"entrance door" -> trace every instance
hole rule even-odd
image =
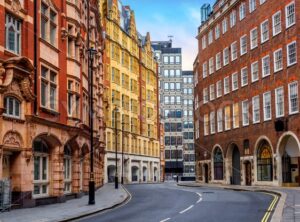
[[[3,161],[2,166],[3,178],[6,179],[10,179],[10,156],[8,155],[3,155]]]
[[[291,159],[289,155],[285,152],[282,158],[282,173],[283,183],[290,183],[292,182],[291,171]]]
[[[208,166],[206,163],[204,166],[205,176],[204,174],[205,179],[205,183],[208,183]]]
[[[234,146],[232,156],[232,184],[236,185],[240,185],[240,153],[237,146]]]
[[[250,162],[246,162],[245,165],[245,178],[246,184],[247,186],[251,186],[252,181],[251,178],[252,177],[251,174],[251,164]]]

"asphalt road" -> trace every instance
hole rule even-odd
[[[273,199],[273,197],[267,194],[261,193],[205,188],[196,188],[178,187],[173,183],[166,183],[154,185],[143,185],[139,184],[125,186],[132,195],[132,199],[125,205],[116,209],[84,218],[78,221],[85,222],[173,222],[259,222],[261,221]]]

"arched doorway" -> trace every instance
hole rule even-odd
[[[273,181],[273,165],[272,150],[269,143],[265,140],[263,140],[259,145],[257,151],[257,181]]]
[[[107,169],[107,174],[108,182],[110,183],[114,182],[115,178],[116,169],[115,165],[109,165]]]
[[[219,148],[221,147],[217,147],[214,151],[213,161],[214,163],[214,179],[217,180],[223,180],[223,154],[221,149]]]
[[[235,145],[233,145],[232,156],[232,184],[236,185],[240,185],[241,181],[240,168],[240,153],[238,147]]]
[[[250,161],[246,161],[244,164],[245,166],[245,182],[246,186],[251,186],[252,182],[252,174],[251,165]]]
[[[207,178],[209,177],[208,172],[208,164],[204,164],[204,182],[207,183],[208,183],[209,179]]]
[[[284,138],[281,142],[280,146],[280,150],[281,162],[282,170],[281,174],[282,178],[282,185],[285,186],[300,186],[300,149],[297,141],[294,136],[289,135],[289,136],[284,137]]]
[[[139,171],[139,170],[137,166],[132,166],[131,169],[132,178],[132,182],[138,182],[139,178],[138,179]]]
[[[143,167],[143,182],[146,182],[147,180],[147,167]]]

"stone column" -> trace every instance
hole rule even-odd
[[[51,154],[50,161],[49,160],[50,173],[49,171],[50,188],[50,190],[52,186],[52,192],[49,193],[53,196],[59,197],[58,201],[60,202],[61,201],[65,201],[62,199],[60,200],[60,196],[61,198],[64,194],[64,185],[63,162],[63,155],[64,155],[62,147],[58,146],[53,147]]]

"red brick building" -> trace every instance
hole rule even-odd
[[[213,5],[213,10],[199,28],[198,37],[199,48],[197,61],[195,63],[195,73],[198,77],[195,86],[195,117],[197,160],[197,179],[202,182],[230,184],[255,185],[300,186],[300,146],[299,139],[300,135],[299,94],[299,37],[298,33],[300,18],[298,1],[286,0],[282,1],[260,0],[235,0],[231,1],[219,0]]]
[[[103,78],[102,55],[104,48],[102,34],[98,1],[52,0],[30,1],[10,0],[0,2],[0,28],[2,35],[0,35],[0,158],[0,180],[10,180],[12,191],[12,203],[18,206],[31,206],[62,201],[79,196],[88,190],[88,183],[90,179],[90,158],[89,107],[88,99],[89,91],[89,65],[88,52],[89,46],[98,51],[94,58],[93,70],[94,82],[94,142],[95,146],[94,155],[94,179],[97,188],[103,185],[103,162],[105,142],[103,114],[102,110]],[[87,37],[90,30],[90,38]]]

